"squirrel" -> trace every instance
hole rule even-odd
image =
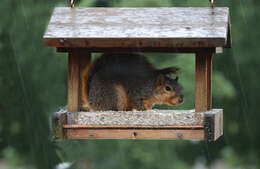
[[[105,53],[99,58],[85,68],[81,76],[82,88],[82,110],[99,111],[105,111],[112,110],[117,111],[142,110],[151,110],[154,104],[160,104],[177,105],[183,102],[184,98],[183,91],[183,87],[178,82],[178,75],[174,80],[168,77],[169,74],[176,74],[179,68],[172,67],[161,69],[157,69],[142,55],[134,53],[123,54],[111,53]]]

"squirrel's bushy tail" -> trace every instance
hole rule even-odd
[[[89,63],[84,70],[81,75],[81,85],[82,103],[81,102],[82,106],[82,109],[85,110],[89,109],[88,96],[87,91],[86,93],[87,89],[87,82],[89,78],[90,74],[91,71],[92,73],[92,68],[93,70],[91,63]]]
[[[82,100],[82,106],[83,110],[88,110],[90,109],[89,104],[88,94],[89,86],[88,87],[90,79],[93,74],[94,70],[95,72],[96,65],[98,65],[100,61],[98,59],[93,62],[95,63],[91,63],[91,60],[86,66],[85,64],[86,68],[84,70],[81,75],[81,88],[82,98],[81,96]]]

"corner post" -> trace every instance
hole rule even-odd
[[[82,103],[82,87],[81,74],[85,67],[89,65],[90,61],[90,53],[82,50],[76,49],[72,49],[69,53],[68,66],[68,108],[67,123],[70,124],[74,124],[77,117],[79,111],[81,111]]]
[[[212,91],[211,87],[212,73],[212,57],[213,53],[211,52],[205,52],[201,51],[197,53],[196,54],[196,96],[195,111],[198,112],[203,112],[207,111],[211,109]]]
[[[73,52],[69,52],[68,61],[68,112],[78,112],[79,110],[79,98],[80,72],[80,53],[76,51],[71,51]]]

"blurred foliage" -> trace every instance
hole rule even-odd
[[[2,99],[0,103],[0,169],[2,159],[13,166],[28,166],[41,169],[53,168],[63,161],[62,166],[72,166],[69,168],[93,168],[97,169],[108,168],[120,168],[124,169],[137,168],[147,169],[166,168],[173,168],[184,169],[196,167],[198,163],[208,165],[211,169],[220,161],[230,168],[259,168],[260,148],[260,134],[258,130],[260,90],[258,85],[260,81],[259,74],[260,50],[258,46],[260,39],[259,23],[260,15],[259,11],[260,1],[255,0],[217,1],[217,6],[230,6],[231,14],[233,49],[227,49],[221,54],[214,56],[213,91],[213,108],[224,108],[224,136],[214,143],[209,143],[194,141],[154,141],[124,140],[68,140],[61,142],[54,142],[50,140],[49,119],[50,114],[61,106],[66,105],[66,82],[67,60],[66,55],[56,53],[54,49],[43,46],[42,38],[53,8],[57,6],[68,6],[68,2],[45,0],[2,0],[0,7],[1,18],[0,23],[0,95]],[[184,85],[185,103],[173,108],[180,109],[194,109],[195,71],[194,55],[158,54],[146,54],[151,62],[158,67],[177,66],[181,68],[180,81]],[[151,7],[182,6],[209,6],[208,0],[134,0],[130,1],[124,0],[80,0],[75,6],[124,7]],[[170,106],[157,106],[157,107],[170,109]]]

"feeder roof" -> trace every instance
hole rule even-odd
[[[224,7],[211,9],[212,8],[179,8],[93,8],[79,8],[57,7],[54,10],[50,21],[44,36],[44,43],[48,46],[63,48],[131,48],[161,48],[165,47],[170,48],[204,48],[227,47],[231,46],[229,13],[229,9]]]

